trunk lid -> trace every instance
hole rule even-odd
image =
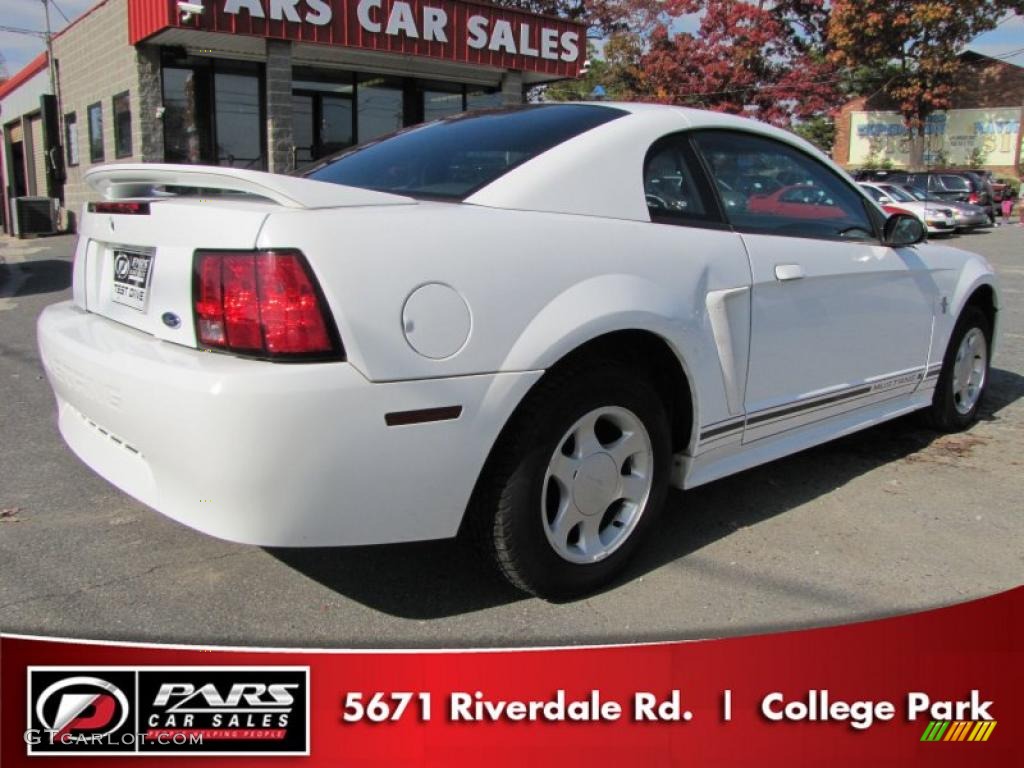
[[[165,340],[192,347],[198,346],[193,310],[193,263],[196,250],[254,250],[264,222],[269,214],[284,208],[321,208],[415,204],[415,200],[383,193],[268,173],[211,167],[124,164],[97,168],[86,174],[86,181],[110,203],[136,201],[143,203],[135,212],[102,203],[86,206],[81,216],[74,272],[74,299],[81,308]],[[274,243],[275,247],[288,248],[290,243]]]

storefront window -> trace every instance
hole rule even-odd
[[[320,133],[319,142],[321,156],[330,154],[353,144],[353,111],[351,98],[323,94],[320,99]]]
[[[353,102],[355,87],[353,74],[344,72],[298,69],[294,72],[292,109],[294,149],[294,167],[301,167],[311,162],[354,145],[355,129]]]
[[[495,109],[504,106],[504,101],[501,91],[497,88],[492,88],[471,86],[467,88],[466,99],[466,107],[467,111],[483,109]]]
[[[502,95],[497,88],[467,85],[458,82],[425,80],[365,74],[359,75],[333,70],[296,67],[293,71],[292,115],[294,144],[293,166],[299,168],[358,143],[365,144],[410,125],[439,120],[472,109],[494,108],[502,105]]]
[[[314,127],[314,96],[310,94],[293,94],[292,103],[293,136],[294,148],[294,166],[300,167],[318,158],[315,144]]]
[[[258,77],[250,75],[221,73],[215,73],[215,109],[217,152],[217,164],[250,169],[259,169],[263,166],[262,137],[260,121],[260,82]]]
[[[116,158],[124,158],[132,155],[131,114],[129,92],[125,91],[114,96],[112,101],[114,118],[115,154]]]
[[[202,162],[207,156],[204,139],[209,125],[206,111],[199,108],[203,89],[199,85],[200,74],[191,69],[163,67],[163,88],[165,159],[169,162],[194,164]]]
[[[464,108],[463,86],[459,84],[428,83],[423,86],[422,94],[423,104],[423,121],[427,122],[463,112]]]
[[[358,82],[357,93],[358,114],[357,123],[358,143],[363,144],[381,136],[397,131],[405,125],[405,109],[404,84],[400,79],[381,77],[366,77]]]
[[[165,158],[168,162],[226,165],[251,169],[265,169],[265,134],[263,120],[262,79],[259,66],[254,64],[188,57],[169,58],[163,69],[163,87]]]
[[[104,158],[102,107],[100,103],[91,104],[87,109],[89,125],[90,159],[92,163],[102,162]]]

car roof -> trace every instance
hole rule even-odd
[[[691,128],[719,128],[734,129],[760,133],[789,141],[795,139],[802,145],[813,146],[792,132],[757,120],[753,118],[727,113],[681,106],[638,102],[602,101],[575,102],[583,105],[612,107],[642,118],[655,115],[675,114]]]
[[[788,144],[822,162],[852,182],[849,175],[816,147],[794,133],[745,117],[678,106],[631,102],[591,101],[587,102],[546,102],[540,105],[557,104],[605,107],[620,110],[624,115],[580,134],[546,151],[508,172],[466,198],[464,202],[482,206],[586,215],[642,221],[649,221],[642,182],[642,168],[647,152],[655,141],[673,133],[698,129],[722,129],[759,135]]]

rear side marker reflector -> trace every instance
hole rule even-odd
[[[303,255],[295,250],[265,250],[261,251],[200,251],[195,254],[194,275],[194,310],[199,344],[205,348],[229,351],[242,355],[274,359],[341,359],[343,350],[325,301]]]
[[[397,426],[455,419],[460,417],[462,410],[462,406],[448,406],[444,407],[387,413],[384,420],[388,426]]]
[[[126,215],[150,215],[150,204],[147,202],[93,202],[88,204],[88,212],[93,213],[119,214]]]

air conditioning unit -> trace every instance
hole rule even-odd
[[[12,215],[13,231],[16,236],[21,237],[32,235],[55,234],[58,230],[58,200],[54,198],[35,196],[31,197],[19,197],[12,200]]]

